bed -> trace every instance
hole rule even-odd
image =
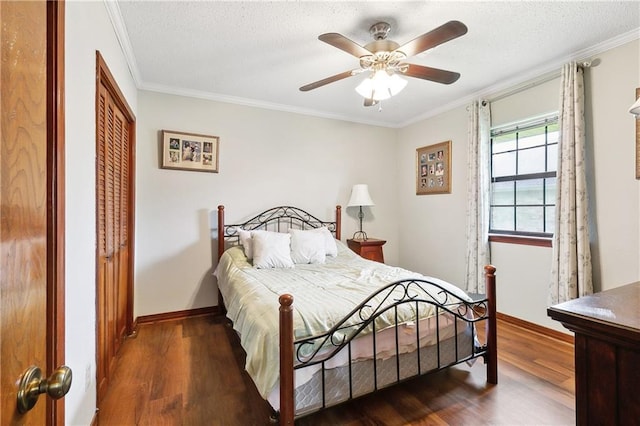
[[[341,241],[341,206],[336,207],[334,220],[324,221],[296,207],[282,206],[271,208],[241,223],[226,224],[224,206],[218,206],[218,264],[214,273],[218,281],[220,306],[232,323],[247,356],[245,367],[263,398],[269,402],[280,425],[292,425],[296,418],[348,401],[415,377],[481,358],[487,366],[487,382],[497,384],[497,367],[495,305],[495,268],[489,264],[485,269],[487,295],[468,295],[457,287],[442,280],[364,259],[354,253]],[[481,344],[477,331],[479,324],[486,325],[485,339]]]

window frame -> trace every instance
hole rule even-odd
[[[548,171],[549,163],[548,149],[552,146],[558,146],[559,140],[549,143],[548,136],[548,126],[558,123],[559,119],[559,113],[555,112],[547,115],[535,117],[504,125],[496,126],[491,129],[490,142],[490,190],[489,213],[489,241],[550,247],[553,236],[553,232],[546,232],[546,216],[548,207],[555,207],[555,198],[551,204],[547,198],[547,186],[544,180],[542,186],[543,196],[541,204],[518,204],[517,195],[517,182],[538,179],[552,179],[557,178],[557,162],[555,171]],[[515,152],[515,174],[511,175],[494,177],[494,137],[515,132],[515,148],[499,153]],[[545,153],[545,171],[541,172],[518,174],[518,156],[521,152],[543,146]],[[525,231],[517,231],[517,207],[542,207],[542,226],[543,232]],[[492,229],[493,207],[510,207],[514,209],[513,216],[513,230]],[[497,182],[513,182],[513,199],[512,204],[494,204],[493,193],[493,185]],[[544,127],[544,144],[520,148],[518,134],[524,131]]]

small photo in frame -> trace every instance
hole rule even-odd
[[[416,149],[416,195],[421,195],[451,193],[451,141],[448,141]]]
[[[162,159],[161,168],[168,169],[187,170],[218,173],[218,165],[219,137],[206,135],[180,132],[166,130],[162,130]]]

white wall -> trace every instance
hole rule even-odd
[[[491,118],[492,126],[500,126],[532,117],[544,115],[558,111],[559,105],[560,77],[558,77],[546,82],[491,102]]]
[[[594,259],[595,287],[599,290],[611,289],[640,279],[640,216],[639,212],[640,194],[640,181],[635,179],[635,120],[628,110],[635,100],[635,89],[640,86],[640,41],[637,40],[606,52],[598,56],[600,63],[586,74],[585,87],[587,93],[586,118],[594,125],[587,129],[587,138],[593,142],[594,193],[592,197],[595,201],[596,240],[593,245]]]
[[[400,256],[400,266],[419,272],[444,279],[464,288],[465,267],[466,228],[467,158],[467,112],[464,106],[406,127],[399,131],[398,144],[398,190],[400,206],[396,220],[401,224],[399,232]],[[416,148],[451,140],[451,194],[416,195]]]
[[[390,240],[384,248],[386,260],[394,264],[398,260],[396,176],[396,130],[295,114],[144,91],[140,91],[138,97],[139,114],[137,132],[136,192],[135,317],[217,305],[217,290],[211,274],[215,266],[216,247],[210,231],[216,222],[216,207],[225,204],[227,221],[240,221],[275,205],[294,205],[325,219],[333,219],[337,203],[343,206],[343,242],[357,229],[357,211],[346,207],[353,183],[367,183],[376,206],[366,209],[363,228],[370,236]],[[160,133],[162,129],[220,136],[219,174],[159,169]]]
[[[635,130],[633,116],[627,112],[634,99],[635,88],[640,86],[640,42],[636,40],[598,55],[596,65],[585,72],[587,136],[588,156],[591,160],[589,182],[593,188],[590,200],[593,223],[592,247],[594,267],[594,283],[596,290],[614,288],[640,279],[639,263],[640,255],[639,184],[635,177]],[[467,167],[467,115],[464,107],[454,110],[409,126],[399,131],[398,158],[400,205],[400,266],[439,276],[463,287],[465,246]],[[567,331],[546,316],[547,288],[550,276],[551,249],[492,242],[492,262],[498,269],[498,311],[551,328]],[[453,141],[453,194],[416,196],[414,192],[415,148],[449,139]],[[559,91],[559,78],[491,103],[493,124],[503,124],[557,110]]]
[[[66,362],[74,373],[73,384],[65,399],[66,423],[72,425],[89,425],[94,415],[96,406],[96,355],[95,290],[96,286],[95,261],[95,102],[96,50],[100,51],[135,114],[137,93],[103,2],[81,2],[71,1],[65,3],[65,57],[66,177],[65,273],[66,315]]]

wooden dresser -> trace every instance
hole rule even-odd
[[[547,313],[551,318],[560,322],[568,329],[575,333],[575,377],[576,399],[576,425],[636,425],[640,423],[640,281],[628,285],[572,300],[548,308]]]
[[[384,263],[383,249],[382,248],[387,241],[373,238],[369,238],[365,240],[359,239],[348,239],[347,242],[349,248],[356,253],[362,257],[367,259]]]

